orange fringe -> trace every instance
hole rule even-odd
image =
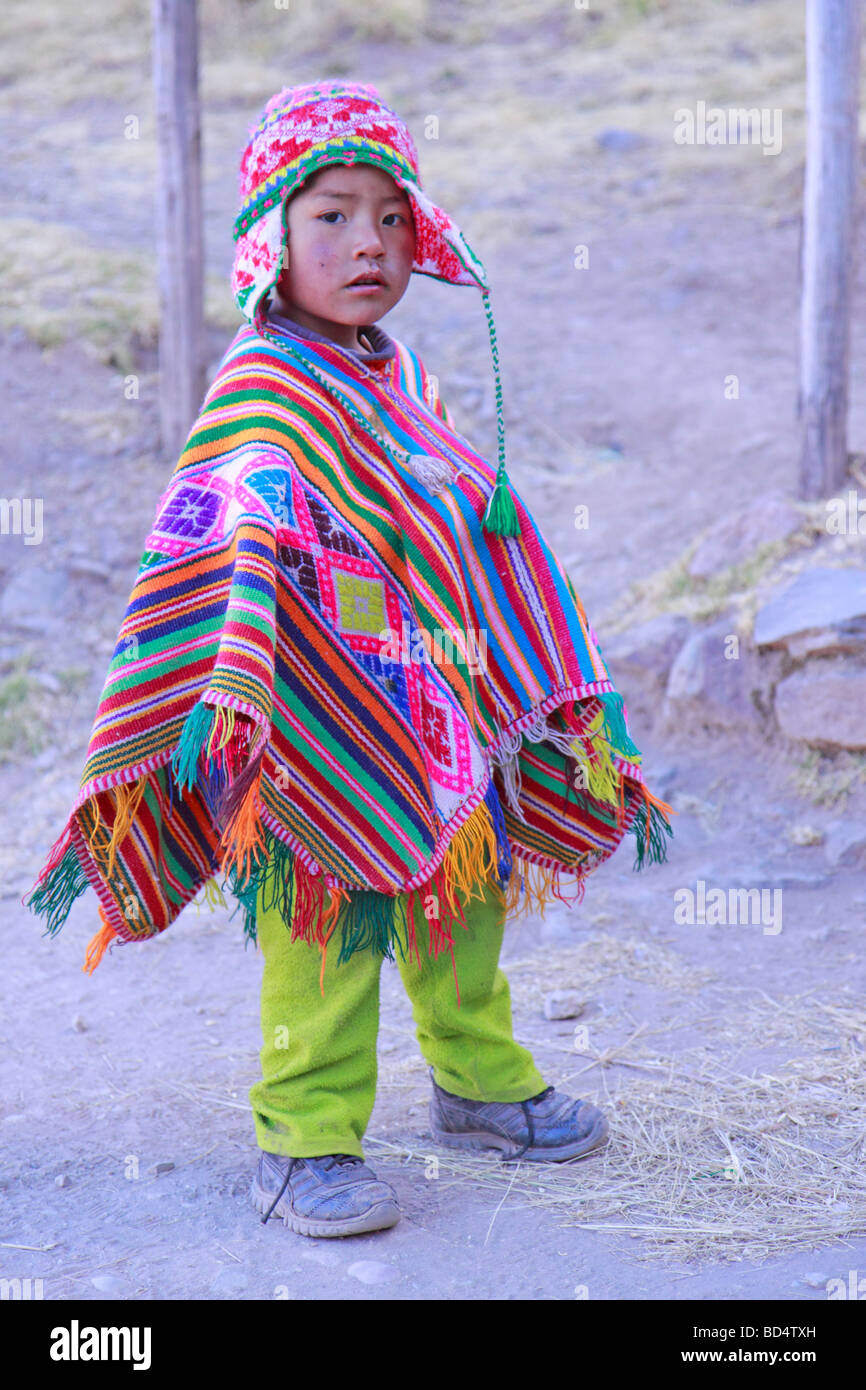
[[[513,862],[512,873],[503,891],[506,913],[513,917],[519,917],[532,910],[545,917],[547,904],[554,899],[562,901],[555,889],[561,886],[561,875],[580,875],[581,863],[573,867],[548,867],[518,860],[515,855]],[[579,877],[573,889],[578,895],[578,902],[582,899],[582,890]],[[524,890],[521,894],[520,883],[521,874],[524,880]]]
[[[95,823],[88,840],[89,847],[95,858],[98,857],[94,844],[94,839],[101,826],[101,818],[99,804],[97,795],[90,798],[96,814],[96,818]]]
[[[108,921],[103,907],[100,903],[98,911],[103,925],[90,941],[86,949],[85,960],[82,971],[91,975],[100,963],[106,951],[119,936]]]
[[[331,900],[329,906],[322,916],[321,921],[321,927],[329,924],[321,945],[322,961],[320,975],[320,993],[324,998],[324,979],[326,964],[326,954],[329,941],[335,929],[339,912],[342,905],[347,896],[341,889],[331,890]]]
[[[262,805],[260,791],[263,767],[260,765],[257,775],[247,791],[233,818],[225,828],[220,843],[221,847],[227,847],[220,865],[221,871],[224,875],[228,873],[233,864],[237,866],[241,887],[250,880],[253,859],[258,851],[265,852],[264,828],[261,819]]]
[[[442,879],[446,901],[455,915],[459,912],[454,889],[459,889],[470,902],[477,898],[483,901],[483,885],[492,869],[497,865],[498,847],[495,829],[487,802],[481,801],[454,835],[445,852],[442,863]]]
[[[115,800],[115,813],[110,837],[107,846],[103,849],[97,850],[94,841],[97,833],[102,827],[99,805],[97,795],[91,798],[96,814],[96,821],[88,841],[91,851],[95,858],[102,860],[106,876],[110,877],[114,872],[117,852],[121,843],[130,829],[146,787],[148,777],[144,776],[133,784],[120,784],[110,790]]]

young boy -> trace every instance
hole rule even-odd
[[[102,928],[89,947],[84,969],[93,970],[108,946],[162,932],[202,887],[213,902],[218,869],[244,909],[246,932],[263,950],[261,1079],[250,1092],[260,1156],[251,1194],[256,1209],[309,1236],[342,1236],[390,1227],[400,1218],[394,1191],[364,1164],[362,1141],[375,1099],[379,977],[383,957],[397,960],[432,1081],[431,1133],[438,1143],[536,1161],[578,1159],[605,1142],[609,1126],[600,1111],[549,1086],[513,1035],[508,983],[498,964],[507,911],[562,896],[561,874],[576,874],[579,900],[586,876],[633,830],[639,866],[664,857],[668,807],[647,792],[622,705],[573,585],[506,475],[497,350],[484,269],[449,216],[423,193],[410,131],[370,86],[325,80],[275,94],[243,153],[232,289],[246,321],[228,348],[156,512],[95,722],[78,800],[29,901],[55,932],[89,882],[100,895]],[[414,272],[482,289],[496,379],[498,466],[494,469],[458,431],[420,357],[377,324],[402,297]],[[427,927],[426,959],[416,936]]]

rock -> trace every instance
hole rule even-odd
[[[755,620],[754,641],[757,646],[787,644],[788,639],[808,633],[821,633],[826,629],[843,631],[845,626],[861,618],[866,619],[866,570],[855,568],[824,568],[805,570],[787,587],[773,596],[759,611]],[[859,623],[853,631],[859,630]]]
[[[805,1274],[800,1282],[804,1285],[813,1288],[826,1288],[831,1276],[823,1273],[813,1272]]]
[[[87,1032],[87,1025],[80,1015],[75,1015],[72,1021],[72,1026],[75,1031],[79,1033]]]
[[[798,670],[779,683],[775,693],[775,713],[781,730],[790,738],[824,748],[866,749],[866,666],[854,665],[838,657],[811,663]]]
[[[772,659],[761,658],[739,638],[739,647],[734,645],[730,621],[722,619],[710,627],[696,631],[687,640],[673,663],[668,679],[663,708],[664,720],[670,728],[691,724],[698,727],[732,729],[745,726],[759,727],[769,712],[773,684],[781,675],[785,658],[783,653],[770,654]],[[737,656],[725,656],[728,650],[740,652]]]
[[[55,1186],[59,1188],[66,1188],[71,1186],[71,1180],[67,1174],[60,1174],[55,1177]]]
[[[543,1006],[544,1015],[547,1020],[569,1019],[578,1017],[584,1009],[584,1002],[576,991],[570,990],[548,992],[544,997]]]
[[[148,1173],[152,1176],[158,1177],[174,1170],[175,1166],[174,1161],[160,1161],[153,1165],[148,1169]]]
[[[354,1263],[347,1268],[347,1274],[365,1284],[372,1285],[387,1282],[397,1277],[397,1271],[391,1266],[380,1261],[368,1260],[361,1260]]]
[[[596,143],[600,149],[615,152],[629,152],[635,149],[644,147],[650,143],[647,137],[638,132],[619,128],[607,128],[596,134]]]
[[[674,661],[689,633],[690,627],[687,619],[679,615],[664,614],[611,636],[604,644],[602,654],[612,672],[615,684],[627,686],[630,681],[645,682],[659,694],[662,690]]]
[[[840,820],[828,827],[824,847],[826,856],[830,864],[835,867],[866,869],[866,823]]]
[[[122,1281],[115,1276],[111,1275],[99,1275],[91,1278],[91,1283],[97,1290],[115,1298],[120,1298],[125,1296],[126,1292],[126,1287]]]
[[[733,514],[716,524],[701,541],[688,565],[688,573],[695,578],[708,578],[746,560],[765,544],[784,539],[799,528],[803,519],[791,501],[779,493],[769,493],[753,501],[746,509]]]
[[[812,655],[854,655],[860,657],[866,655],[866,618],[856,618],[831,627],[816,629],[786,638],[785,645],[789,655],[795,659],[803,659]]]

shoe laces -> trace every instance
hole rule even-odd
[[[291,1156],[281,1188],[265,1214],[261,1219],[265,1225],[285,1192],[295,1168],[303,1165],[305,1159]],[[334,1166],[346,1166],[364,1163],[364,1159],[356,1155],[340,1154],[322,1156],[321,1161],[329,1167]]]
[[[555,1089],[553,1085],[549,1085],[541,1092],[530,1098],[524,1103],[533,1104],[537,1104],[541,1102],[551,1095],[552,1095]]]
[[[512,1162],[519,1161],[534,1143],[535,1139],[535,1127],[532,1113],[529,1107],[538,1104],[554,1092],[554,1087],[550,1085],[537,1095],[519,1102],[527,1124],[527,1138],[518,1151],[503,1161]]]

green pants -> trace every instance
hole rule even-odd
[[[304,1158],[342,1152],[363,1157],[362,1140],[375,1102],[381,957],[364,947],[338,965],[340,930],[339,919],[327,950],[323,998],[320,990],[321,950],[303,941],[294,942],[277,908],[264,910],[261,893],[257,908],[257,939],[264,956],[261,1004],[263,1078],[250,1089],[257,1141],[265,1151]],[[421,966],[409,951],[401,916],[397,914],[404,954],[395,946],[396,962],[412,1005],[419,1046],[439,1085],[453,1094],[480,1101],[518,1101],[539,1093],[546,1085],[529,1052],[513,1040],[509,983],[498,965],[506,919],[503,900],[492,884],[486,884],[483,901],[460,894],[466,923],[453,927],[454,955],[444,949],[435,961],[427,955],[425,934],[416,927]],[[455,965],[461,1001],[458,1007],[454,976]]]

